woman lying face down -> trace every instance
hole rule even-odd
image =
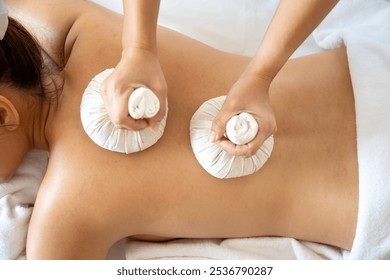
[[[148,240],[179,238],[224,238],[262,236],[287,236],[350,249],[354,239],[357,215],[358,190],[354,101],[344,49],[309,56],[289,61],[272,83],[270,94],[278,124],[272,156],[258,172],[249,176],[223,180],[212,177],[197,162],[190,145],[189,128],[191,117],[202,103],[212,98],[224,95],[240,74],[248,62],[248,58],[222,52],[163,27],[158,30],[159,55],[169,88],[168,98],[169,110],[164,135],[155,145],[141,152],[127,155],[105,150],[93,143],[84,131],[80,119],[80,106],[83,93],[92,77],[106,69],[114,67],[121,55],[121,17],[93,3],[84,1],[41,1],[18,2],[9,0],[10,16],[16,18],[27,30],[20,26],[10,26],[0,45],[0,110],[1,116],[0,139],[0,172],[2,181],[9,179],[28,150],[32,148],[47,149],[50,154],[48,169],[40,187],[29,228],[27,244],[27,257],[31,259],[92,259],[105,258],[110,247],[121,238],[132,237]],[[28,83],[22,83],[17,79],[26,75],[36,68],[39,73]],[[23,51],[15,52],[16,59],[10,60],[10,50],[16,46],[24,47]],[[14,70],[15,61],[23,61],[27,68]],[[34,37],[40,44],[26,43],[22,33],[34,42]],[[16,35],[11,37],[13,28]]]

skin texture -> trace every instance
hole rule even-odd
[[[278,124],[273,153],[266,165],[257,173],[247,177],[225,180],[213,178],[203,170],[194,157],[189,140],[189,122],[196,109],[206,100],[226,93],[249,62],[247,58],[218,51],[189,38],[164,28],[158,28],[159,57],[169,88],[169,110],[166,129],[163,136],[156,145],[140,153],[126,155],[106,151],[94,144],[84,132],[80,121],[79,108],[83,91],[93,76],[107,68],[114,67],[121,55],[121,17],[90,2],[73,0],[63,1],[8,1],[13,16],[28,24],[29,30],[39,30],[38,39],[55,61],[64,62],[64,85],[57,104],[46,104],[35,110],[25,110],[25,100],[20,100],[12,90],[0,91],[18,110],[23,125],[19,127],[29,140],[19,146],[26,150],[33,145],[48,149],[50,153],[49,166],[39,191],[29,229],[27,244],[27,257],[31,259],[104,259],[110,246],[122,237],[133,236],[144,239],[273,236],[286,236],[333,245],[348,249],[352,246],[356,226],[358,198],[358,178],[354,102],[345,49],[340,49],[289,61],[275,78],[270,89],[270,99]],[[0,162],[17,156],[15,150],[8,149],[0,153]]]

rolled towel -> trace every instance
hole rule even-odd
[[[244,112],[232,117],[228,122],[226,126],[226,136],[229,140],[235,144],[240,145],[246,144],[253,140],[257,134],[258,130],[258,125],[256,121],[253,116],[245,112]]]
[[[104,102],[100,92],[101,83],[112,73],[113,69],[107,69],[94,77],[88,85],[83,95],[80,108],[81,121],[84,129],[87,134],[96,144],[105,149],[126,154],[132,153],[144,150],[153,145],[160,139],[164,131],[166,123],[167,113],[159,124],[157,131],[154,131],[149,127],[139,130],[132,130],[117,128],[112,122],[106,110]],[[129,102],[129,112],[134,119],[149,118],[153,117],[159,111],[160,107],[159,100],[151,90],[146,88],[138,88],[130,95]]]
[[[134,90],[130,96],[128,105],[128,109],[130,116],[134,119],[152,118],[157,114],[160,108],[160,104],[158,99],[156,95],[149,89],[144,87],[141,87]]]
[[[253,156],[249,157],[241,156],[233,156],[223,150],[218,144],[209,142],[209,137],[213,120],[221,109],[226,96],[221,96],[207,101],[200,106],[191,119],[190,128],[190,134],[192,149],[198,161],[205,170],[214,177],[221,178],[232,178],[244,176],[252,174],[259,170],[263,166],[270,156],[273,149],[274,139],[271,135]],[[226,135],[230,141],[234,141],[238,144],[245,144],[251,141],[257,135],[258,125],[254,118],[250,114],[242,113],[228,121]]]

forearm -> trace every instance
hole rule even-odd
[[[156,31],[160,2],[160,0],[123,0],[124,14],[124,20],[122,42],[123,51],[125,52],[135,47],[153,51],[156,51],[157,47],[156,42]]]
[[[256,54],[249,67],[249,70],[265,79],[272,80],[283,66],[292,54],[302,43],[327,15],[336,4],[338,0],[302,0],[298,1],[288,0],[281,0],[278,8],[262,42]]]

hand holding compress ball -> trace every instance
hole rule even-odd
[[[109,116],[113,124],[117,127],[132,130],[138,130],[150,127],[154,130],[158,129],[159,123],[164,117],[166,113],[167,84],[160,63],[158,56],[156,33],[157,21],[160,0],[136,1],[123,1],[124,21],[122,35],[122,55],[120,60],[113,71],[102,84],[100,90]],[[130,95],[133,90],[142,87],[146,87],[152,90],[159,100],[160,104],[160,109],[156,115],[150,118],[134,119],[129,115],[127,103]]]
[[[212,99],[200,107],[191,121],[191,143],[198,161],[211,174],[219,178],[227,178],[248,175],[258,170],[269,157],[273,147],[273,135],[276,131],[276,121],[269,98],[268,90],[272,81],[292,54],[321,21],[337,2],[337,0],[327,1],[281,1],[256,54],[241,76],[227,94],[227,98]],[[124,1],[124,21],[122,39],[123,49],[122,58],[114,72],[103,85],[101,89],[93,86],[95,93],[101,90],[103,95],[98,94],[85,94],[82,107],[82,117],[94,120],[94,125],[83,123],[88,134],[100,145],[110,149],[128,153],[142,150],[154,144],[162,135],[165,125],[167,88],[157,55],[156,30],[160,0],[143,1]],[[161,106],[158,114],[150,118],[146,115],[138,120],[127,116],[129,109],[127,103],[132,90],[144,86],[151,88],[156,94]],[[96,98],[101,116],[97,118],[95,112],[86,110],[93,98]],[[120,128],[139,129],[139,131],[127,131]],[[231,134],[244,131],[244,136]],[[123,147],[123,143],[130,143],[129,146]],[[107,121],[107,116],[111,116],[111,121]],[[103,113],[104,105],[108,111]],[[133,141],[130,137],[139,138]],[[141,103],[146,99],[142,96]]]
[[[239,155],[250,156],[255,154],[265,140],[271,135],[276,132],[276,120],[269,99],[268,91],[271,83],[288,59],[322,20],[337,2],[337,0],[327,1],[321,1],[304,0],[300,1],[280,1],[278,8],[255,55],[239,79],[230,90],[221,110],[213,122],[210,141],[217,143],[226,151],[233,155]],[[231,117],[243,111],[253,114],[260,126],[260,130],[257,136],[250,142],[246,145],[235,145],[223,137],[226,124]]]
[[[157,128],[146,127],[138,130],[130,130],[118,127],[112,121],[107,111],[101,92],[101,85],[113,71],[113,69],[107,69],[94,77],[87,87],[83,95],[80,110],[82,124],[88,136],[98,145],[103,148],[111,151],[129,154],[143,150],[155,144],[162,136],[165,128],[167,113],[167,108],[164,109],[165,115],[158,124]],[[140,87],[133,91],[126,102],[126,113],[136,120],[143,120],[146,118],[153,118],[157,113],[161,111],[161,105],[156,95],[149,88]],[[167,102],[164,103],[166,107]]]
[[[100,91],[108,114],[112,122],[116,127],[133,130],[138,130],[143,129],[149,126],[153,129],[157,129],[160,122],[165,115],[167,91],[167,86],[159,61],[154,53],[143,50],[132,50],[130,54],[124,55],[122,59],[114,69],[101,84],[99,91]],[[157,112],[152,116],[146,116],[142,118],[135,118],[128,112],[128,101],[133,91],[140,87],[144,87],[150,88],[158,99],[160,106]]]
[[[142,151],[157,143],[162,136],[165,128],[167,113],[159,124],[157,131],[148,127],[138,130],[129,130],[117,127],[112,122],[107,112],[100,90],[102,82],[112,73],[114,69],[107,69],[94,77],[87,87],[83,95],[80,110],[81,119],[83,127],[88,136],[99,146],[108,150],[127,154]],[[218,178],[233,178],[252,174],[261,168],[270,156],[273,148],[273,137],[269,137],[253,156],[248,157],[231,155],[225,151],[217,144],[209,142],[212,121],[221,108],[226,96],[222,96],[207,101],[194,113],[190,125],[191,144],[196,157],[207,172]],[[141,87],[132,92],[128,100],[127,112],[135,119],[152,118],[160,108],[159,100],[151,90]],[[258,124],[251,114],[242,113],[230,119],[226,128],[226,134],[229,139],[238,145],[245,144],[256,136],[258,132]]]
[[[270,82],[255,75],[244,73],[240,79],[233,86],[228,95],[209,100],[202,105],[194,115],[191,121],[191,142],[193,150],[198,161],[207,172],[218,178],[231,178],[244,176],[252,174],[259,170],[269,158],[273,149],[274,140],[273,135],[276,131],[276,123],[273,111],[269,102],[268,93]]]
[[[260,78],[254,75],[244,75],[234,84],[220,110],[213,121],[209,138],[210,142],[218,144],[224,150],[233,156],[243,156],[250,157],[256,154],[265,141],[276,132],[276,121],[269,99],[268,92],[270,84],[268,80]],[[226,137],[227,127],[229,127],[229,119],[238,117],[236,116],[242,113],[247,113],[251,118],[250,123],[254,126],[259,126],[259,130],[251,139],[247,139],[236,143],[232,137]],[[241,121],[244,125],[246,123]]]
[[[190,125],[190,134],[192,149],[198,161],[207,172],[217,178],[232,178],[244,176],[252,174],[259,170],[263,166],[270,156],[273,149],[274,141],[273,136],[268,137],[260,148],[251,156],[238,156],[232,155],[224,150],[218,143],[213,143],[209,141],[212,124],[212,121],[219,112],[225,100],[226,96],[222,96],[208,100],[202,104],[192,117]],[[244,112],[230,118],[226,127],[226,142],[239,147],[244,146],[254,138],[258,132],[258,125],[252,115]]]

